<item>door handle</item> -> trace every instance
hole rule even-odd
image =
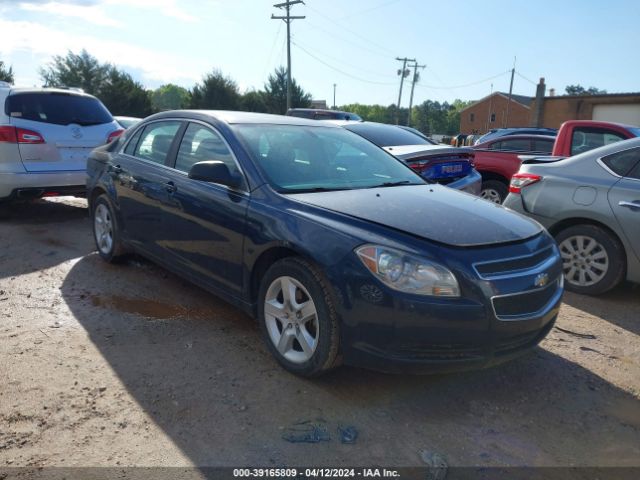
[[[620,206],[629,208],[634,211],[639,210],[640,210],[640,202],[637,202],[619,201],[618,205]]]
[[[169,193],[174,193],[177,189],[173,181],[170,181],[165,184],[166,191]]]
[[[121,174],[123,170],[122,169],[120,165],[109,165],[108,170],[109,172],[114,174],[117,175]]]

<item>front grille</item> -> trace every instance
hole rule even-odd
[[[435,344],[431,345],[401,345],[394,350],[394,354],[400,357],[415,360],[450,361],[479,360],[483,358],[483,351],[477,347],[464,344]]]
[[[557,292],[559,280],[556,280],[543,288],[522,293],[502,296],[493,297],[492,301],[494,310],[496,315],[499,319],[510,319],[514,317],[519,317],[536,314],[547,306]]]
[[[553,250],[551,246],[529,255],[519,257],[488,262],[476,263],[474,267],[478,274],[484,278],[489,278],[509,273],[515,273],[532,269],[540,265],[549,259],[553,254]]]

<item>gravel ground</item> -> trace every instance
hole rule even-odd
[[[422,452],[435,452],[454,466],[640,466],[640,288],[627,284],[597,299],[567,293],[556,328],[534,352],[511,363],[487,370],[439,376],[396,376],[344,367],[318,380],[303,380],[281,370],[264,347],[256,324],[239,310],[139,257],[117,266],[105,265],[94,251],[85,201],[77,199],[59,199],[16,206],[0,223],[0,467],[97,466],[142,466],[423,465]],[[287,442],[283,436],[316,426],[327,431],[331,440],[312,444]],[[338,427],[352,426],[359,432],[354,444],[341,443]]]

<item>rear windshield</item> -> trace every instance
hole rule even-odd
[[[409,131],[403,129],[396,126],[390,125],[370,123],[361,123],[350,125],[343,125],[343,127],[365,138],[380,147],[410,145],[432,145],[432,143],[417,135]]]
[[[63,93],[37,92],[39,93],[19,93],[8,96],[5,105],[5,112],[9,117],[59,125],[77,124],[83,126],[105,124],[113,121],[112,115],[100,101],[92,97]]]

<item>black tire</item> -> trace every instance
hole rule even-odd
[[[616,286],[625,278],[626,270],[626,256],[623,245],[613,234],[598,226],[585,224],[569,227],[559,232],[555,237],[563,255],[563,267],[565,278],[565,288],[570,291],[587,295],[597,295],[607,292]],[[602,278],[590,285],[581,285],[579,276],[576,280],[576,272],[570,277],[570,270],[571,266],[580,270],[580,258],[570,260],[566,257],[572,253],[567,248],[577,236],[595,241],[599,246],[594,249],[600,257],[603,250],[606,254],[608,265],[605,272],[599,266],[597,271],[604,272]],[[586,269],[594,268],[587,264]],[[594,254],[591,254],[588,258],[592,259]]]
[[[502,204],[508,194],[508,186],[501,181],[497,180],[486,180],[482,182],[480,197],[492,202]],[[499,197],[499,202],[497,201]]]
[[[104,260],[110,263],[117,263],[123,260],[126,252],[121,240],[120,231],[116,215],[109,199],[106,194],[101,194],[92,204],[91,218],[92,220],[92,228],[94,239],[98,253]],[[111,222],[111,242],[108,248],[100,244],[96,226],[96,217],[97,213],[102,212],[102,208],[106,208]]]
[[[319,269],[308,261],[295,257],[289,257],[276,262],[268,270],[261,281],[258,297],[258,321],[265,341],[269,350],[281,366],[290,372],[303,377],[313,377],[321,375],[338,366],[341,362],[339,353],[340,339],[339,321],[336,312],[330,286]],[[266,295],[271,285],[282,277],[291,277],[302,285],[307,291],[315,307],[317,323],[317,345],[309,360],[302,362],[293,362],[283,356],[274,343],[270,335],[265,314],[265,305]]]

